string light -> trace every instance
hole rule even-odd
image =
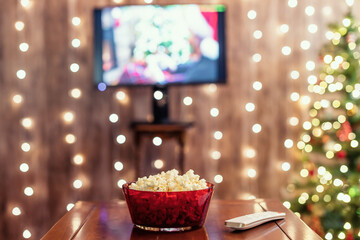
[[[155,146],[160,146],[162,143],[162,139],[159,137],[154,137],[152,141]]]
[[[252,56],[252,60],[257,63],[261,61],[262,57],[261,54],[257,53]]]
[[[300,96],[299,93],[295,92],[292,92],[290,95],[290,99],[295,102],[295,101],[299,100]]]
[[[20,2],[23,7],[25,8],[29,8],[31,5],[31,4],[30,0],[21,0]]]
[[[144,0],[145,3],[150,4],[154,1],[152,0]]]
[[[32,236],[30,231],[27,229],[26,228],[23,232],[23,237],[26,239],[28,239]]]
[[[291,71],[290,75],[291,79],[295,80],[298,79],[299,79],[300,75],[300,73],[298,71],[294,70],[292,71]]]
[[[215,176],[214,179],[215,183],[221,183],[223,180],[223,176],[219,174]]]
[[[70,66],[70,67],[71,72],[75,72],[74,73],[79,71],[80,67],[77,63],[72,63]]]
[[[117,171],[121,171],[123,168],[123,163],[119,161],[116,161],[114,164],[114,169]]]
[[[257,14],[258,13],[254,10],[250,10],[249,12],[248,10],[247,16],[250,20],[254,20],[256,18]]]
[[[315,62],[313,61],[307,61],[306,64],[306,69],[309,71],[311,71],[315,69]]]
[[[281,51],[282,51],[282,54],[286,56],[290,55],[292,50],[291,49],[289,46],[284,46]]]
[[[255,109],[255,104],[250,102],[246,104],[245,107],[246,111],[251,112],[253,112]]]
[[[19,46],[20,51],[25,52],[27,52],[29,48],[29,45],[26,43],[21,43]]]
[[[26,72],[25,71],[21,69],[22,70],[18,70],[16,74],[19,79],[21,80],[25,78],[26,76]]]
[[[291,203],[287,201],[284,201],[283,204],[286,208],[290,209],[291,207]]]
[[[255,81],[253,84],[253,89],[257,91],[260,91],[262,88],[262,83],[258,81]]]
[[[328,16],[332,14],[332,8],[330,6],[326,6],[322,8],[322,14],[326,16]],[[331,40],[330,38],[329,40]]]
[[[254,158],[256,156],[256,152],[253,148],[247,147],[246,147],[243,152],[243,153],[246,158]]]
[[[284,34],[288,32],[289,30],[289,26],[287,24],[283,24],[281,25],[280,25],[279,29],[280,33]]]
[[[282,170],[286,172],[290,170],[291,166],[289,162],[283,162],[281,166]]]
[[[252,130],[254,133],[258,133],[261,132],[262,128],[263,127],[259,124],[257,123],[252,126]]]
[[[255,32],[254,30],[253,37],[256,39],[261,39],[262,37],[262,32],[260,30],[256,30]]]
[[[81,94],[81,90],[77,88],[72,89],[69,93],[70,95],[70,96],[76,99],[80,98],[82,93]]]
[[[300,46],[303,50],[308,50],[311,46],[311,45],[310,41],[306,40],[302,40],[304,41],[301,41]]]
[[[15,22],[15,29],[18,31],[22,31],[23,30],[25,26],[24,22],[20,21],[16,21],[18,22]]]
[[[286,139],[284,142],[284,146],[289,149],[290,148],[294,147],[293,146],[293,141],[290,139]]]
[[[116,95],[117,100],[121,101],[125,100],[126,96],[126,94],[122,91],[117,91],[115,97]]]
[[[28,196],[32,196],[34,193],[33,189],[30,187],[26,187],[24,190],[24,194]]]
[[[69,205],[68,203],[66,207],[67,211],[70,211],[74,206],[74,204],[73,203],[69,203]]]
[[[81,22],[81,19],[78,17],[73,17],[72,20],[72,24],[75,26],[79,26]]]
[[[63,114],[63,118],[66,123],[70,123],[73,122],[74,118],[74,114],[71,112],[66,112]]]
[[[72,144],[76,142],[76,138],[75,135],[71,134],[67,134],[65,137],[65,142],[69,144]]]
[[[191,97],[188,96],[184,98],[183,101],[184,105],[188,106],[192,104],[193,100]]]
[[[76,48],[80,47],[81,43],[82,42],[78,39],[76,38],[74,39],[73,39],[71,43],[74,48]]]
[[[21,121],[22,126],[27,129],[28,129],[32,128],[33,124],[33,122],[31,118],[27,117],[28,118],[23,118]]]
[[[29,152],[31,148],[30,144],[26,142],[21,144],[21,149],[25,152]]]
[[[217,117],[219,115],[219,111],[218,108],[211,108],[210,113],[211,116],[213,117]]]
[[[113,113],[109,115],[109,121],[113,123],[114,123],[118,122],[119,118],[117,114]]]
[[[77,189],[80,189],[83,185],[82,181],[80,179],[76,179],[73,183],[73,187]]]
[[[29,170],[29,165],[26,163],[22,163],[19,167],[20,171],[25,173],[26,172],[30,171]]]
[[[126,182],[126,180],[122,179],[120,179],[117,183],[118,187],[121,188],[122,188],[122,187]]]
[[[153,97],[157,100],[161,100],[163,97],[164,96],[162,91],[156,90],[153,95]]]
[[[12,214],[15,216],[17,216],[21,215],[21,211],[19,207],[14,207],[12,210]]]
[[[318,30],[318,26],[315,24],[310,24],[308,27],[308,31],[313,34],[317,32]]]
[[[164,164],[164,162],[162,160],[158,159],[154,161],[154,167],[158,169],[159,169],[163,168]]]
[[[315,8],[312,6],[307,6],[305,9],[305,11],[306,15],[310,16],[314,15],[315,11]]]
[[[116,139],[116,141],[120,144],[124,144],[126,141],[126,137],[125,136],[121,134],[122,135],[118,135]]]
[[[299,122],[299,119],[296,117],[290,117],[289,120],[289,124],[292,126],[297,126]]]
[[[216,131],[214,134],[214,138],[217,140],[218,140],[222,139],[223,135],[224,134],[220,131]]]
[[[248,177],[253,178],[255,178],[257,174],[256,170],[254,169],[249,169],[247,173],[248,175]]]
[[[298,3],[297,0],[288,0],[288,6],[291,8],[295,8],[296,7]]]
[[[76,154],[73,158],[73,162],[75,165],[79,165],[83,164],[84,160],[84,156],[81,154]]]
[[[219,160],[221,157],[221,153],[218,151],[212,151],[211,155],[212,159],[217,160]]]
[[[19,104],[22,103],[23,99],[23,97],[19,94],[15,94],[17,95],[14,95],[12,99],[15,104]]]

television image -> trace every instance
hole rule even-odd
[[[225,5],[209,5],[183,4],[181,5],[131,5],[102,8],[94,11],[95,30],[94,37],[95,41],[94,62],[94,80],[97,85],[108,86],[157,86],[177,84],[225,83],[226,79],[225,44]]]

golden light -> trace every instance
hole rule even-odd
[[[77,88],[72,89],[69,93],[70,95],[70,96],[76,99],[80,98],[82,93],[81,94],[81,90]]]
[[[73,122],[74,118],[74,114],[71,112],[66,112],[63,114],[63,118],[66,123],[70,123]]]
[[[246,147],[243,151],[243,155],[247,158],[254,158],[256,156],[256,152],[255,149],[254,149],[250,147]]]
[[[296,117],[290,117],[289,120],[288,119],[290,125],[293,126],[297,126],[299,122],[299,119]]]
[[[77,189],[80,189],[83,185],[82,181],[80,179],[76,179],[73,183],[73,187]]]
[[[154,161],[154,167],[158,169],[159,169],[163,168],[164,164],[164,162],[162,160],[158,159]]]
[[[83,164],[84,160],[84,156],[81,154],[76,154],[73,158],[73,162],[75,165],[79,165]]]
[[[256,18],[257,14],[255,10],[252,10],[248,11],[247,15],[250,20],[254,20]]]
[[[20,21],[16,21],[15,24],[15,29],[18,31],[22,31],[23,30],[25,26],[24,22]]]
[[[27,52],[29,48],[29,44],[24,42],[25,43],[21,43],[19,46],[20,51],[25,52]]]
[[[221,157],[221,153],[218,151],[212,151],[211,156],[211,158],[215,160],[219,160]]]
[[[20,171],[26,173],[24,172],[28,172],[29,168],[29,165],[26,163],[22,163],[19,167]]]
[[[221,183],[223,180],[223,176],[219,174],[215,176],[214,179],[215,183]]]
[[[23,118],[21,121],[22,126],[27,129],[31,129],[33,125],[33,120],[31,118],[27,117],[28,118]]]
[[[120,144],[124,144],[126,141],[126,137],[125,136],[121,134],[122,135],[118,135],[116,139],[116,141]]]
[[[65,142],[69,144],[72,144],[76,142],[76,138],[75,135],[71,134],[67,134],[65,137]]]
[[[247,173],[248,177],[253,178],[255,178],[257,174],[256,170],[254,169],[249,169]]]
[[[76,48],[80,47],[81,43],[82,42],[78,39],[76,38],[74,39],[73,39],[71,43],[74,48]]]
[[[121,171],[123,168],[123,163],[119,161],[117,161],[114,163],[114,167],[116,171]]]
[[[217,85],[215,84],[209,84],[206,89],[207,89],[207,92],[210,93],[215,93],[217,90]]]
[[[184,98],[183,101],[184,105],[189,106],[193,103],[193,99],[189,96],[188,96]]]
[[[15,216],[17,216],[21,215],[21,211],[19,207],[14,207],[12,210],[12,214]]]
[[[75,26],[79,26],[81,22],[81,19],[78,17],[73,17],[72,20],[72,24]]]

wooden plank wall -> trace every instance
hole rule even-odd
[[[0,239],[20,239],[27,228],[32,235],[31,239],[39,239],[66,211],[67,204],[82,200],[107,200],[121,198],[121,193],[116,181],[122,179],[129,181],[134,180],[134,149],[132,132],[129,126],[132,121],[148,119],[151,108],[151,88],[112,89],[102,92],[97,91],[92,82],[93,25],[92,8],[116,4],[107,0],[60,0],[56,1],[30,0],[30,7],[24,8],[19,1],[0,0],[0,165]],[[227,44],[228,80],[226,85],[214,87],[209,85],[176,87],[170,87],[171,118],[178,121],[194,121],[196,125],[187,132],[185,151],[186,168],[195,170],[199,174],[213,183],[216,174],[223,175],[223,183],[216,184],[215,197],[226,199],[246,198],[250,196],[280,198],[282,190],[291,173],[281,171],[281,164],[285,161],[294,164],[294,148],[287,150],[283,144],[286,138],[295,140],[301,130],[299,126],[292,127],[288,123],[289,117],[296,116],[302,122],[306,117],[306,110],[297,102],[290,102],[289,94],[294,91],[307,95],[306,77],[310,74],[305,68],[306,61],[313,60],[318,63],[317,52],[325,38],[326,26],[328,22],[339,19],[346,10],[345,1],[325,0],[300,0],[296,8],[289,8],[287,0],[227,0],[221,1],[214,0],[197,2],[227,4],[226,30]],[[145,156],[151,156],[161,153],[159,157],[165,161],[165,169],[174,165],[173,150],[159,150],[147,143]],[[21,119],[31,117],[34,123],[30,130],[21,126]],[[62,119],[65,111],[74,112],[74,121],[68,124]],[[73,164],[73,157],[77,154],[82,154],[85,162],[81,165]],[[70,145],[63,140],[68,133],[73,133],[77,141]],[[23,54],[18,48],[20,42],[29,42],[30,49]],[[307,16],[303,11],[308,4],[315,7],[314,16]],[[20,19],[26,24],[24,30],[16,31],[13,24]],[[246,112],[244,105],[251,101],[257,106],[254,112]],[[307,26],[312,23],[319,25],[317,33],[312,34],[307,31]],[[81,97],[77,99],[70,96],[69,92],[75,88],[81,89]],[[310,40],[311,48],[305,51],[300,48],[301,40]],[[255,123],[262,124],[262,131],[256,135],[250,130]],[[289,32],[285,34],[278,33],[279,26],[285,23],[289,25]],[[293,52],[287,57],[281,53],[282,46],[290,46]],[[243,154],[246,149],[254,149],[257,155],[250,159]],[[288,76],[292,70],[300,71],[300,78],[295,81]],[[119,115],[118,123],[112,123],[107,119],[112,112]],[[23,68],[27,74],[25,79],[17,79],[16,71]],[[124,169],[116,172],[113,166],[114,161],[122,161]],[[181,102],[187,95],[193,98],[193,104],[188,107]],[[248,19],[247,14],[250,9],[256,10],[258,16],[253,20]],[[73,16],[81,17],[81,24],[77,27],[70,23]],[[119,134],[126,136],[126,142],[120,146],[115,140]],[[82,45],[78,48],[71,47],[72,38],[79,38]],[[263,88],[256,92],[252,87],[253,81],[260,81]],[[125,100],[119,101],[115,96],[119,89],[126,94]],[[249,178],[246,171],[253,167],[257,172],[256,178]],[[69,70],[71,63],[78,63],[81,69],[75,73]],[[261,30],[264,36],[257,41],[253,36],[254,30]],[[72,187],[75,179],[82,179],[83,186],[79,189]],[[28,163],[29,171],[23,173],[18,169],[21,163]],[[216,118],[210,116],[209,111],[216,106],[220,113]],[[212,160],[211,153],[216,150],[221,152],[220,160]],[[32,196],[24,196],[24,189],[29,186],[35,191]],[[262,54],[262,60],[256,64],[251,58],[256,53]],[[19,104],[14,103],[13,96],[17,94],[22,95],[23,101]],[[215,140],[213,134],[216,130],[223,133],[222,140]],[[25,142],[30,144],[30,152],[21,151],[21,146]],[[325,16],[323,12],[327,6],[332,8],[331,16]],[[12,212],[16,206],[22,211],[17,217]],[[178,149],[175,143],[169,142],[165,147]],[[141,1],[127,0],[123,4],[141,3]],[[155,2],[163,4],[175,2],[163,0]]]

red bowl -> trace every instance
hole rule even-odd
[[[147,230],[156,231],[184,231],[200,227],[204,224],[212,194],[214,185],[211,183],[207,182],[208,188],[200,190],[172,192],[158,192],[134,190],[129,188],[130,183],[126,183],[122,187],[129,211],[133,222],[136,227]]]

